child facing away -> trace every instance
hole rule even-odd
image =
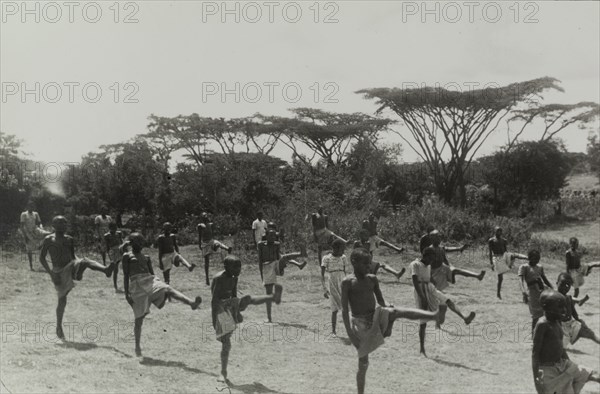
[[[566,273],[562,273],[558,275],[557,284],[557,290],[566,298],[566,313],[561,323],[563,331],[563,345],[565,348],[572,344],[576,343],[579,338],[585,338],[590,339],[600,345],[600,340],[590,328],[586,325],[584,321],[580,319],[575,307],[576,303],[581,304],[583,300],[579,300],[571,297],[568,293],[573,284],[573,280],[570,274]],[[587,294],[584,298],[588,298]]]
[[[202,301],[201,297],[197,297],[193,300],[176,290],[166,283],[161,281],[154,273],[151,261],[149,256],[142,254],[142,251],[145,244],[145,238],[139,233],[132,233],[129,237],[129,245],[133,251],[124,254],[122,259],[124,275],[124,280],[125,298],[132,308],[134,313],[135,323],[134,321],[135,352],[138,357],[142,355],[140,343],[143,320],[150,311],[151,304],[154,304],[158,309],[162,309],[168,297],[182,302],[190,306],[192,310],[197,310]]]
[[[163,272],[163,277],[166,284],[170,284],[170,272],[173,266],[178,267],[181,262],[190,272],[193,271],[196,266],[194,263],[190,264],[179,252],[176,236],[172,232],[172,224],[166,221],[163,225],[163,232],[157,239],[159,267]]]
[[[115,292],[119,292],[117,284],[118,272],[119,271],[118,266],[121,260],[122,256],[121,252],[123,244],[123,239],[121,231],[117,231],[117,224],[114,222],[110,222],[108,228],[109,226],[109,231],[104,236],[105,248],[106,248],[109,261],[115,265],[113,273],[113,284]]]
[[[306,248],[302,247],[301,252],[282,255],[280,248],[280,243],[277,239],[277,233],[273,230],[268,230],[264,241],[259,242],[258,247],[259,269],[263,276],[263,282],[267,296],[272,294],[274,286],[277,282],[277,276],[283,276],[285,267],[289,264],[296,265],[301,271],[306,265],[306,261],[302,263],[298,263],[294,258],[307,256]],[[266,301],[267,323],[272,323],[272,318],[271,310],[272,303]]]
[[[528,304],[530,313],[532,318],[532,333],[539,318],[543,316],[544,312],[540,300],[540,296],[546,285],[548,288],[553,289],[545,274],[543,267],[539,264],[540,258],[540,251],[533,249],[529,251],[527,256],[515,254],[515,257],[519,259],[527,259],[529,263],[523,264],[519,267],[518,274],[521,280],[520,285],[523,296],[523,302]]]
[[[472,312],[467,316],[464,315],[447,295],[435,287],[431,280],[431,265],[435,258],[435,251],[428,247],[423,250],[422,258],[414,260],[409,266],[410,271],[414,288],[414,295],[417,308],[429,311],[439,311],[439,315],[435,326],[439,326],[444,323],[447,307],[458,315],[463,320],[466,325],[470,324],[476,316],[476,312]],[[419,334],[420,346],[420,353],[426,357],[425,346],[426,324],[427,320],[422,320],[420,326]]]
[[[55,216],[52,222],[55,232],[45,237],[40,254],[40,262],[43,267],[50,276],[58,295],[58,303],[56,311],[57,321],[56,330],[56,334],[59,339],[64,340],[65,338],[62,324],[67,300],[67,296],[74,287],[74,280],[81,281],[84,271],[88,268],[92,270],[104,273],[108,279],[112,274],[116,264],[111,264],[107,266],[102,265],[97,262],[85,258],[81,259],[77,258],[74,251],[74,239],[66,233],[68,223],[66,218],[62,216]],[[52,267],[50,270],[46,257],[49,253]]]
[[[569,358],[563,346],[563,332],[560,323],[566,312],[566,298],[558,292],[549,289],[543,291],[540,296],[540,303],[544,314],[536,323],[533,335],[532,362],[532,368],[535,388],[538,394],[557,394],[570,393],[579,394],[587,381],[594,381],[600,383],[600,377],[596,371],[589,371],[572,362]]]
[[[436,320],[439,312],[433,312],[407,308],[398,308],[386,304],[380,289],[377,277],[369,272],[371,261],[371,255],[366,249],[358,248],[353,250],[350,258],[354,273],[347,276],[342,282],[342,314],[345,328],[351,342],[358,351],[358,371],[356,375],[358,394],[364,393],[367,369],[369,364],[368,355],[384,343],[384,338],[391,335],[393,325],[396,319],[401,318],[413,320]],[[350,319],[350,310],[353,315]]]
[[[248,295],[238,298],[237,291],[237,285],[239,276],[241,272],[241,262],[239,258],[233,255],[228,255],[223,259],[224,270],[218,273],[213,277],[211,285],[212,298],[211,303],[212,322],[216,333],[216,338],[222,343],[221,356],[221,372],[217,382],[229,384],[228,375],[228,361],[231,348],[231,337],[238,324],[242,322],[243,318],[240,312],[244,311],[249,305],[257,305],[269,302],[274,302],[280,305],[283,288],[280,284],[274,284],[274,293],[266,296],[252,296]]]
[[[343,280],[346,275],[346,269],[347,263],[344,251],[346,244],[341,240],[337,239],[332,242],[333,251],[323,257],[321,265],[321,276],[325,299],[329,297],[331,308],[332,337],[336,337],[337,312],[342,309],[341,294],[341,285]],[[327,281],[325,278],[325,273],[327,273]]]
[[[580,287],[582,287],[585,281],[585,276],[589,275],[590,271],[594,268],[600,267],[600,262],[581,263],[581,252],[578,250],[579,242],[575,236],[569,239],[570,248],[566,253],[566,265],[567,271],[571,276],[573,280],[574,296],[576,299],[579,295]]]

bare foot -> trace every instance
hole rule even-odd
[[[485,269],[484,271],[483,269],[478,277],[478,278],[479,281],[483,280],[484,277],[486,273]]]
[[[306,260],[297,267],[301,270],[307,265],[307,261]]]
[[[136,357],[142,357],[142,353],[141,348],[136,347],[135,351]]]
[[[579,302],[579,306],[583,305],[584,303],[588,301],[590,297],[586,294]]]
[[[191,273],[196,267],[196,264],[192,263],[188,268],[188,269]]]
[[[116,268],[116,264],[112,263],[105,269],[104,273],[105,272],[106,277],[111,277],[113,273],[115,268]]]
[[[476,315],[476,313],[475,312],[471,312],[468,317],[464,320],[465,324],[468,325],[472,322]]]
[[[421,349],[420,351],[420,355],[421,355],[426,358],[428,358],[424,349]]]
[[[62,327],[58,326],[56,330],[56,336],[61,340],[65,340],[65,336]]]
[[[194,302],[192,303],[191,308],[193,310],[199,309],[198,308],[202,302],[202,298],[199,296],[197,297],[196,297]]]
[[[228,379],[227,378],[226,373],[221,373],[219,377],[217,378],[217,382],[219,383],[223,383],[227,384],[228,383]]]
[[[501,300],[502,300],[501,294],[499,293],[497,293],[497,298]]]

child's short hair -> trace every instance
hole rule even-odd
[[[165,228],[170,227],[172,226],[170,222],[164,222],[162,226],[163,229],[167,229]]]
[[[528,253],[528,259],[531,260],[535,258],[540,259],[540,254],[539,250],[535,249],[530,249]]]
[[[132,248],[135,243],[139,246],[143,247],[146,245],[146,241],[144,237],[141,233],[137,232],[134,232],[129,235],[129,242],[132,246]]]
[[[435,249],[430,246],[429,246],[425,248],[424,249],[422,253],[422,257],[429,257],[427,256],[435,255]]]
[[[569,284],[569,285],[573,285],[573,279],[571,275],[567,272],[562,272],[564,273],[560,273],[557,279],[557,282],[559,282],[563,281]]]
[[[234,255],[228,254],[223,260],[224,267],[230,264],[240,264],[241,266],[241,262],[240,258]]]
[[[569,240],[569,242],[570,244],[574,242],[578,242],[578,238],[574,237],[571,237]]]
[[[335,249],[339,249],[345,247],[345,242],[338,238],[336,238],[332,243],[332,248]]]
[[[350,258],[351,262],[353,265],[358,264],[364,261],[370,262],[371,258],[371,253],[370,255],[369,251],[364,248],[360,247],[361,248],[355,248],[352,252]]]
[[[560,306],[564,306],[566,302],[566,298],[560,293],[552,289],[546,289],[541,293],[540,298],[540,302],[544,311],[547,312],[554,312],[558,310]]]
[[[363,247],[362,244],[363,243],[359,240],[356,240],[353,245],[354,250],[355,249]]]
[[[67,223],[67,219],[65,217],[61,215],[58,215],[53,217],[52,222],[53,225],[59,222],[62,222]]]

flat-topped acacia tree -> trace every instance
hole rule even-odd
[[[387,109],[396,113],[406,127],[395,131],[419,156],[428,167],[434,179],[438,194],[447,202],[452,202],[458,187],[461,205],[466,205],[465,175],[476,153],[498,126],[499,122],[514,110],[523,106],[536,106],[543,92],[551,89],[563,91],[555,78],[545,77],[528,81],[510,84],[506,86],[464,91],[451,91],[438,87],[429,87],[405,89],[397,88],[381,88],[363,89],[356,92],[368,99],[375,99],[379,106],[377,114]]]

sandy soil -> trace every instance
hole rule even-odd
[[[130,392],[176,392],[229,393],[228,389],[216,383],[219,366],[220,343],[215,340],[210,322],[209,293],[201,267],[192,273],[177,267],[172,274],[171,284],[191,296],[201,295],[206,301],[198,312],[178,303],[168,303],[163,310],[153,309],[144,324],[142,343],[144,358],[135,358],[132,330],[133,314],[122,294],[115,294],[111,282],[102,274],[88,271],[69,296],[65,318],[68,342],[57,341],[55,334],[55,292],[47,273],[28,271],[26,257],[2,253],[0,272],[3,283],[0,299],[1,317],[0,392]],[[522,304],[516,275],[506,275],[502,301],[495,298],[496,276],[490,270],[482,282],[462,277],[448,292],[461,309],[479,314],[469,328],[450,312],[442,332],[429,326],[427,341],[428,358],[419,356],[417,325],[410,322],[397,322],[391,338],[371,356],[366,391],[373,393],[534,393],[530,360],[531,345],[529,312],[526,305]],[[291,266],[281,281],[284,286],[284,300],[280,306],[274,306],[274,325],[264,325],[265,312],[262,306],[245,311],[245,322],[237,329],[230,360],[231,393],[355,393],[356,351],[348,342],[340,315],[338,321],[338,338],[330,338],[330,313],[328,300],[323,298],[316,258],[312,257],[303,272]],[[581,316],[596,333],[600,332],[600,271],[596,270],[588,278],[583,291],[592,297],[579,311]],[[399,306],[414,306],[413,291],[408,274],[398,282],[389,274],[381,273],[380,278],[385,299]],[[600,366],[600,346],[582,339],[568,353],[575,362],[598,370]],[[263,294],[256,262],[250,260],[243,268],[239,288],[242,294]],[[451,256],[454,265],[479,270],[489,265],[482,249]],[[407,265],[417,254],[411,252],[404,255],[386,255],[380,258],[398,269]],[[543,259],[549,279],[554,282],[564,262]],[[191,261],[200,262],[198,250],[191,246],[181,250]],[[600,393],[600,385],[589,383],[583,392]],[[211,275],[222,268],[215,258]],[[156,250],[148,252],[157,266]]]

